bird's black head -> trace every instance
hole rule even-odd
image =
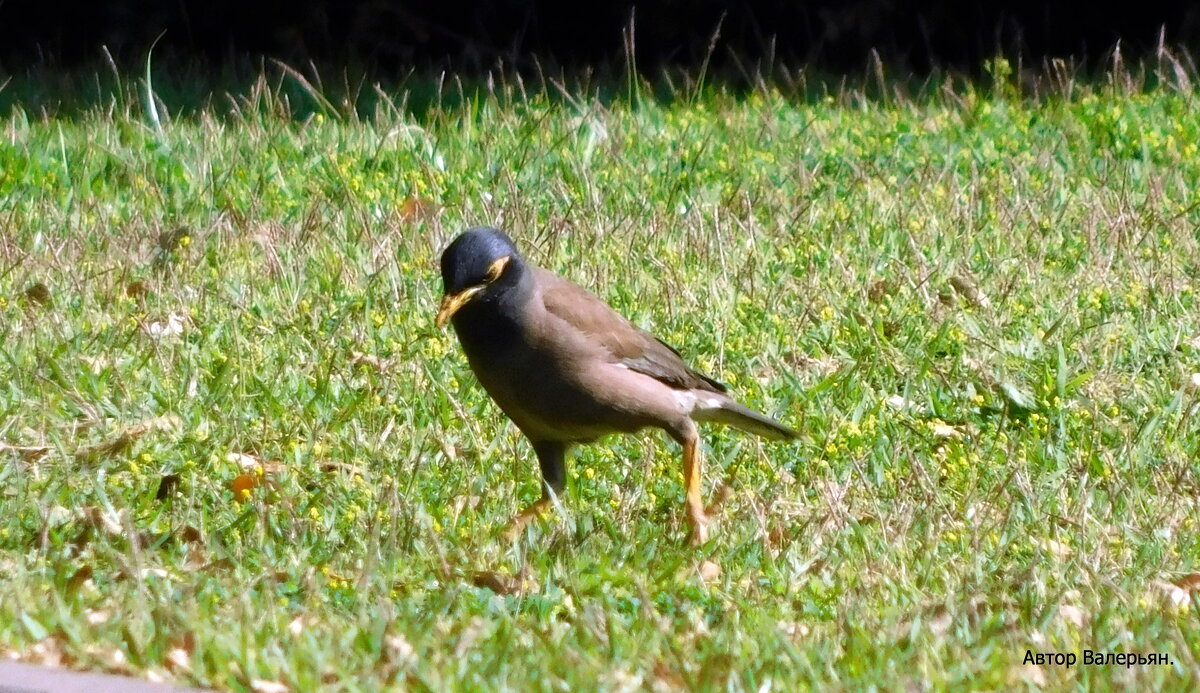
[[[503,232],[492,228],[482,227],[469,229],[458,236],[442,253],[441,262],[444,295],[437,319],[438,327],[444,326],[450,317],[470,301],[485,297],[492,290],[500,289],[512,283],[523,267],[523,262],[512,240]]]

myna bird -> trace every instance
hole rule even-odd
[[[440,263],[445,292],[435,321],[439,328],[451,321],[474,373],[492,398],[533,444],[544,480],[542,497],[515,517],[508,529],[514,535],[564,491],[566,452],[571,445],[590,442],[611,433],[633,432],[646,427],[660,427],[682,445],[687,516],[693,545],[705,542],[707,520],[701,498],[701,451],[696,422],[718,422],[769,438],[782,440],[798,438],[798,432],[739,403],[726,394],[726,386],[690,368],[675,349],[624,318],[587,290],[525,260],[507,235],[493,228],[472,228],[460,234],[443,252]]]

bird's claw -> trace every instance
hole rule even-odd
[[[688,541],[689,545],[693,547],[699,547],[708,541],[708,522],[707,518],[690,518],[691,522],[691,530]]]

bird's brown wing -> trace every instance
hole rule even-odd
[[[725,385],[690,368],[676,349],[621,316],[591,292],[548,271],[537,268],[536,272],[546,310],[583,334],[610,354],[613,361],[678,389],[700,389],[715,392],[726,392]]]

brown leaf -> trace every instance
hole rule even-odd
[[[181,479],[180,475],[176,474],[168,474],[161,477],[155,496],[156,500],[164,500],[170,497],[175,491]]]
[[[358,367],[366,367],[378,373],[384,373],[391,365],[390,359],[382,359],[377,356],[356,351],[352,351],[350,361],[351,366]]]
[[[23,293],[24,297],[32,303],[47,307],[53,306],[53,297],[47,285],[41,282],[36,282],[26,287]]]
[[[29,463],[35,462],[45,456],[49,452],[50,448],[46,446],[16,446],[0,442],[0,452],[11,452],[19,456],[24,462]]]
[[[384,651],[388,659],[398,664],[409,664],[415,660],[415,649],[402,634],[393,634],[385,637],[384,643],[385,647]]]
[[[107,610],[95,610],[89,609],[84,612],[87,623],[94,626],[103,624],[110,620],[112,616],[112,612]]]
[[[1082,628],[1088,619],[1088,615],[1080,608],[1073,605],[1063,604],[1058,607],[1059,617],[1078,628]]]
[[[230,558],[226,557],[209,562],[199,569],[207,573],[213,573],[221,571],[227,571],[233,569],[235,564]]]
[[[948,609],[944,606],[938,606],[934,611],[928,622],[929,631],[936,635],[941,635],[947,632],[953,624],[953,617]]]
[[[1043,668],[1032,664],[1022,664],[1010,668],[1008,672],[1008,681],[1009,685],[1029,684],[1040,688],[1046,686],[1047,680]]]
[[[82,587],[85,582],[93,577],[93,568],[89,565],[85,564],[74,572],[67,582],[66,588],[69,593],[76,593]]]
[[[1182,609],[1187,607],[1190,601],[1189,590],[1180,587],[1173,583],[1156,580],[1150,583],[1152,593],[1163,606],[1173,609]]]
[[[653,676],[651,689],[656,693],[660,691],[667,692],[682,691],[688,689],[687,683],[681,674],[661,660],[655,663],[653,670]]]
[[[174,415],[166,415],[144,421],[127,428],[110,440],[80,448],[75,453],[76,458],[82,461],[92,461],[100,457],[116,455],[128,449],[134,442],[150,432],[177,430],[182,424],[181,419]]]
[[[61,640],[53,635],[45,638],[33,645],[30,650],[21,658],[25,661],[43,666],[58,667],[64,663],[64,655]]]
[[[427,219],[433,217],[437,212],[437,206],[432,200],[422,197],[408,197],[401,205],[398,211],[400,218],[405,221],[413,221],[419,219]]]
[[[165,659],[169,669],[176,673],[186,672],[190,671],[190,651],[181,647],[175,647],[168,651]]]
[[[1172,581],[1175,586],[1189,592],[1200,590],[1200,573],[1193,572],[1180,577]]]
[[[710,503],[705,510],[706,514],[710,516],[717,515],[724,504],[736,494],[730,481],[726,480],[714,491],[712,499]]]
[[[160,232],[158,239],[157,244],[160,249],[165,252],[171,252],[177,249],[183,238],[189,236],[189,230],[185,227],[177,227],[171,230]]]
[[[207,557],[201,545],[197,544],[191,544],[188,548],[186,557],[183,563],[184,570],[189,572],[206,569],[208,567],[207,562]]]
[[[478,510],[482,502],[482,497],[475,495],[461,495],[454,498],[454,509],[456,515],[461,515],[464,511],[471,510]]]
[[[706,560],[700,563],[697,568],[697,572],[702,581],[706,583],[711,583],[719,579],[721,572],[720,566],[714,562]]]
[[[200,531],[192,526],[188,525],[177,531],[176,536],[178,539],[186,543],[203,543],[203,537]]]
[[[881,278],[871,284],[867,292],[868,300],[873,303],[880,303],[888,294],[892,292],[892,286],[890,282]]]
[[[779,632],[793,639],[799,639],[807,636],[811,631],[808,625],[801,622],[793,621],[784,621],[777,624]]]
[[[968,275],[958,275],[950,277],[949,282],[955,291],[964,297],[968,302],[977,307],[982,308],[988,308],[990,305],[990,301],[986,295],[981,292],[974,278]]]
[[[125,293],[128,297],[136,300],[140,300],[149,294],[149,286],[145,281],[139,280],[135,280],[126,285],[125,289]]]
[[[538,592],[538,585],[532,578],[528,570],[523,569],[518,575],[512,576],[493,571],[478,571],[473,574],[472,583],[477,587],[486,588],[498,594],[506,596]]]
[[[82,519],[91,527],[95,529],[102,530],[111,536],[121,536],[123,533],[123,527],[119,519],[111,513],[105,512],[94,506],[84,506],[78,511]]]

